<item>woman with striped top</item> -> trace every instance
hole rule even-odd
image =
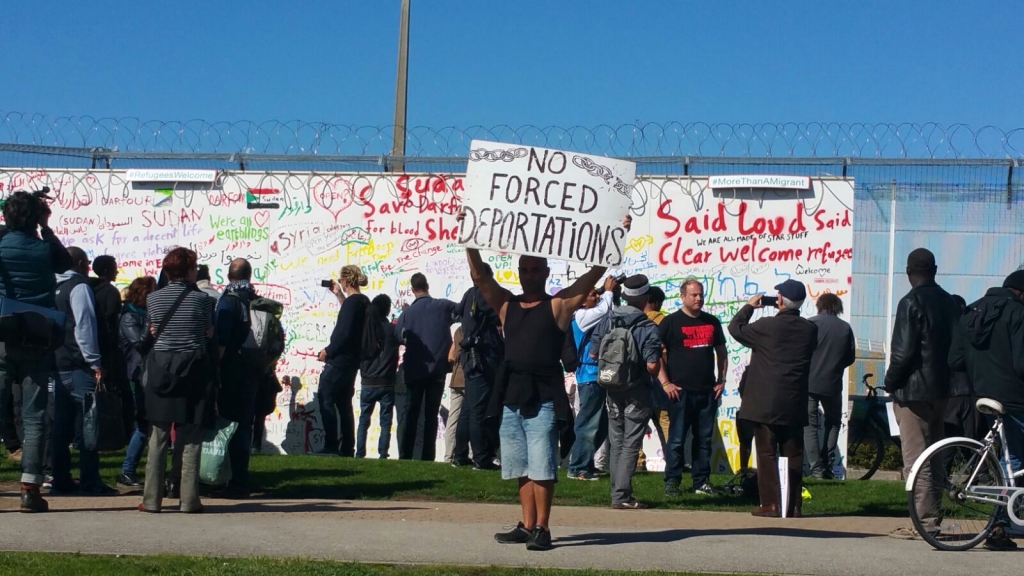
[[[146,297],[151,332],[156,338],[146,361],[145,385],[147,418],[151,425],[143,503],[139,509],[146,512],[159,512],[162,504],[167,451],[172,423],[175,427],[176,443],[183,444],[180,494],[180,511],[187,513],[198,513],[203,511],[198,492],[198,474],[201,445],[201,426],[214,392],[209,375],[212,365],[208,352],[207,341],[213,334],[213,300],[196,288],[197,260],[196,252],[183,248],[176,248],[167,254],[162,264],[169,284]]]

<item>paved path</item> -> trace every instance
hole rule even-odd
[[[138,513],[139,496],[100,498],[50,498],[52,513],[40,515],[18,514],[16,493],[0,492],[0,549],[109,554],[163,553],[232,556],[267,555],[329,558],[347,561],[582,568],[673,570],[791,574],[898,575],[914,574],[943,575],[1018,573],[1024,553],[992,553],[981,549],[964,553],[939,553],[920,541],[895,541],[883,535],[904,522],[893,518],[817,517],[798,519],[758,519],[742,513],[670,511],[625,511],[558,506],[553,513],[556,549],[546,552],[528,552],[520,545],[499,545],[492,540],[493,533],[518,520],[517,505],[381,501],[253,500],[239,503],[206,499],[207,514],[192,517],[169,510],[159,515]]]

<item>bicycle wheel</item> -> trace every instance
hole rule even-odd
[[[935,450],[926,450],[921,457],[926,459],[914,479],[913,489],[907,493],[911,519],[919,535],[935,549],[950,551],[968,550],[984,540],[992,528],[1000,505],[981,501],[967,492],[967,483],[971,481],[970,488],[1004,486],[1003,474],[996,456],[990,451],[986,451],[975,443],[965,439],[942,446]],[[932,474],[940,476],[931,484],[934,501],[930,504],[925,503],[926,509],[920,514],[915,505],[915,494],[928,493],[929,485],[926,475],[919,473],[931,467]]]
[[[854,469],[863,469],[859,480],[869,480],[877,470],[882,460],[884,452],[884,441],[867,426],[858,426],[851,429],[847,446],[847,470]]]

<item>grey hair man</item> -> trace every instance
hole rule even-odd
[[[755,310],[763,308],[765,303],[761,294],[754,295],[729,324],[729,332],[739,343],[751,349],[750,363],[740,383],[742,402],[737,417],[755,423],[754,437],[757,454],[760,506],[751,513],[756,516],[777,516],[781,513],[777,452],[788,459],[789,489],[788,516],[801,516],[803,440],[803,429],[807,423],[808,384],[812,358],[817,345],[818,330],[815,324],[800,316],[800,309],[806,297],[806,289],[801,282],[789,279],[775,287],[779,294],[774,304],[778,311],[775,315],[761,318],[755,322],[750,322]]]

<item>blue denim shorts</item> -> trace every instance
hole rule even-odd
[[[535,416],[528,418],[522,418],[517,405],[504,405],[502,420],[499,432],[500,440],[502,479],[516,479],[525,477],[535,481],[555,480],[557,476],[558,458],[558,430],[552,401],[546,401],[541,403]]]

